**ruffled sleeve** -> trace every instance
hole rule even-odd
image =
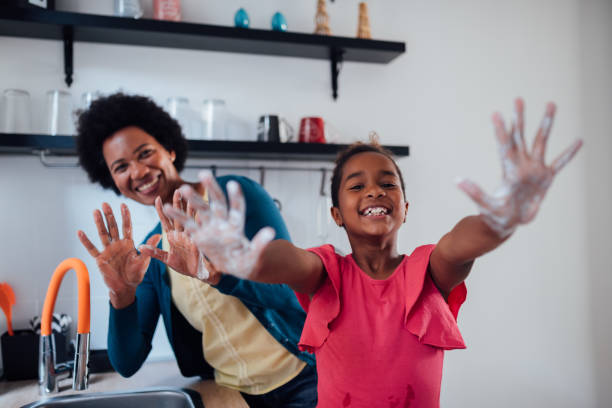
[[[429,258],[436,245],[425,245],[417,248],[410,256],[406,263],[405,284],[406,293],[405,326],[412,333],[417,336],[421,343],[448,350],[466,348],[457,324],[456,318],[460,307],[465,300],[467,291],[463,282],[452,290],[448,298],[448,304],[444,299],[434,283],[428,271]]]
[[[301,305],[307,313],[301,337],[298,346],[301,351],[307,351],[311,353],[325,342],[329,333],[329,324],[339,315],[340,309],[340,289],[341,285],[340,264],[342,261],[342,257],[336,253],[333,245],[325,245],[320,247],[307,249],[320,257],[326,269],[327,276],[324,282],[310,300],[309,294],[295,293]]]

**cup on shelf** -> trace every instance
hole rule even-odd
[[[143,9],[141,5],[139,0],[114,0],[114,15],[120,17],[134,18],[137,19],[143,16]]]
[[[153,5],[153,18],[159,20],[177,21],[181,21],[181,9],[180,0],[154,0]]]
[[[184,97],[172,97],[167,99],[166,104],[166,109],[171,116],[178,121],[186,138],[192,140],[203,139],[203,124],[201,119],[195,110],[191,106],[188,98]]]
[[[75,133],[74,122],[72,96],[69,92],[61,90],[51,90],[46,93],[47,105],[47,110],[46,133],[52,135],[71,135]]]
[[[203,101],[202,109],[203,133],[203,140],[227,140],[227,108],[224,100],[218,99],[207,99]]]
[[[299,143],[326,143],[325,134],[325,125],[323,119],[320,117],[303,117],[300,122],[299,139]]]
[[[257,141],[264,142],[283,143],[292,141],[294,137],[294,130],[286,119],[282,118],[277,115],[263,115],[259,118],[257,134]]]
[[[31,102],[29,92],[19,89],[5,89],[2,94],[2,111],[0,119],[0,130],[4,133],[27,133],[31,132]]]
[[[99,98],[99,97],[103,95],[98,91],[86,91],[88,92],[84,92],[81,96],[80,109],[85,110],[89,109],[90,106],[93,101]]]

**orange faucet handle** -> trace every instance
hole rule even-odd
[[[78,314],[77,333],[84,334],[90,332],[90,290],[89,275],[86,266],[80,259],[74,258],[68,258],[60,263],[55,270],[51,278],[43,306],[41,321],[41,336],[47,336],[52,333],[51,324],[54,307],[58,291],[63,278],[68,270],[74,269],[77,275],[78,293]]]

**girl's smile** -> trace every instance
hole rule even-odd
[[[360,210],[360,214],[367,217],[372,217],[376,218],[379,217],[381,218],[390,214],[391,210],[383,206],[377,206],[373,205],[366,208],[362,210]]]

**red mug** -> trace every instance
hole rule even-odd
[[[299,136],[299,143],[326,143],[325,139],[324,124],[324,120],[320,117],[306,117],[301,119],[300,125]]]

